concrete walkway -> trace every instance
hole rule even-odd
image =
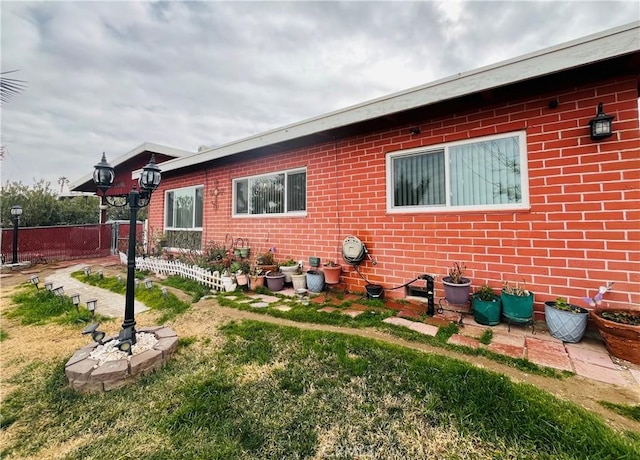
[[[77,271],[82,270],[87,266],[91,266],[91,264],[83,263],[78,264],[56,270],[53,274],[46,277],[44,282],[52,281],[54,289],[59,286],[63,286],[65,294],[69,296],[76,293],[80,294],[80,300],[81,304],[86,305],[87,300],[93,299],[97,299],[96,309],[96,313],[110,317],[124,317],[125,301],[125,296],[98,287],[83,283],[75,278],[71,277],[71,273]],[[135,315],[150,309],[139,301],[135,300],[134,305]]]

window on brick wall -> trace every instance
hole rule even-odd
[[[306,215],[306,169],[295,169],[268,174],[235,179],[233,181],[233,215],[238,217],[247,216],[277,216]]]
[[[526,137],[524,132],[491,136],[428,147],[394,152],[387,155],[387,207],[389,212],[413,212],[443,210],[484,210],[523,209],[529,207],[526,143]]]
[[[192,187],[170,190],[165,192],[165,231],[170,240],[169,246],[188,249],[200,249],[203,220],[203,186]]]

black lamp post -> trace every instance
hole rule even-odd
[[[21,216],[23,211],[21,206],[17,205],[11,206],[11,214],[13,217],[13,247],[12,264],[17,264],[18,262],[17,254],[18,254],[17,247],[18,249],[18,228],[20,216]]]
[[[106,195],[106,191],[112,186],[115,176],[115,171],[107,161],[104,152],[101,161],[95,167],[93,178],[98,190],[98,194],[102,195],[108,203],[114,206],[130,206],[130,222],[127,261],[127,277],[124,321],[118,338],[120,350],[130,351],[132,345],[136,343],[135,320],[134,312],[135,272],[136,223],[138,210],[148,205],[152,194],[157,188],[161,180],[161,171],[155,162],[155,155],[151,156],[149,163],[145,166],[139,179],[140,192],[136,189],[135,185],[129,193],[124,195]]]

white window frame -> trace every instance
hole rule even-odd
[[[203,223],[204,221],[204,208],[205,204],[204,189],[204,185],[195,185],[191,186],[178,188],[167,190],[165,191],[164,214],[164,229],[174,231],[198,231],[202,233],[203,227],[195,227],[195,190],[199,188],[202,189],[203,201]],[[185,191],[183,190],[193,190],[194,202],[194,212],[192,217],[192,221],[193,227],[186,228],[182,227],[172,227],[168,226],[168,195],[173,192]]]
[[[307,167],[300,167],[291,169],[275,171],[258,175],[246,176],[232,179],[232,201],[231,203],[232,217],[242,218],[289,217],[304,217],[307,215],[308,199],[308,190],[307,186],[308,182]],[[244,213],[236,213],[236,182],[254,179],[282,174],[285,176],[284,205],[285,211],[287,208],[288,175],[293,174],[300,173],[305,172],[305,211],[295,211],[280,213],[274,213],[252,214],[250,212]]]
[[[389,152],[386,157],[387,213],[457,212],[462,211],[496,211],[525,210],[530,209],[527,147],[525,130],[500,134],[480,137],[447,143],[398,151]],[[520,203],[497,204],[491,205],[477,205],[451,206],[451,184],[449,149],[456,146],[502,139],[511,137],[517,137],[519,146],[521,189],[522,194]],[[444,150],[445,176],[445,205],[394,206],[394,189],[393,160],[399,157],[440,152]]]

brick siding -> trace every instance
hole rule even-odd
[[[379,265],[363,262],[361,272],[371,282],[390,287],[400,285],[422,273],[444,274],[453,261],[465,261],[474,288],[488,281],[498,290],[504,280],[524,281],[536,295],[536,312],[543,311],[543,302],[562,295],[577,303],[587,290],[592,294],[607,281],[615,281],[614,291],[606,296],[611,304],[640,304],[640,161],[637,78],[617,78],[598,85],[576,87],[501,104],[471,107],[466,111],[386,130],[240,162],[229,159],[222,165],[199,165],[194,173],[164,177],[160,191],[153,196],[150,212],[150,227],[162,229],[164,190],[194,185],[205,185],[204,241],[223,242],[226,234],[249,239],[253,255],[276,246],[278,259],[291,258],[308,261],[309,255],[342,262],[340,245],[345,237],[352,234],[363,240]],[[526,129],[531,210],[521,211],[457,212],[386,214],[385,154],[393,151]],[[232,178],[307,166],[307,216],[278,218],[231,218]],[[613,137],[596,142],[589,138],[588,122],[595,114],[598,103],[603,101],[606,113],[615,116]],[[354,271],[343,275],[350,289],[362,291],[365,283]],[[214,180],[219,185],[218,210],[213,207]],[[420,126],[420,135],[410,135],[409,127]],[[547,105],[552,98],[560,104],[553,110]],[[403,296],[405,291],[395,290],[389,296]],[[438,280],[436,296],[444,294]]]

